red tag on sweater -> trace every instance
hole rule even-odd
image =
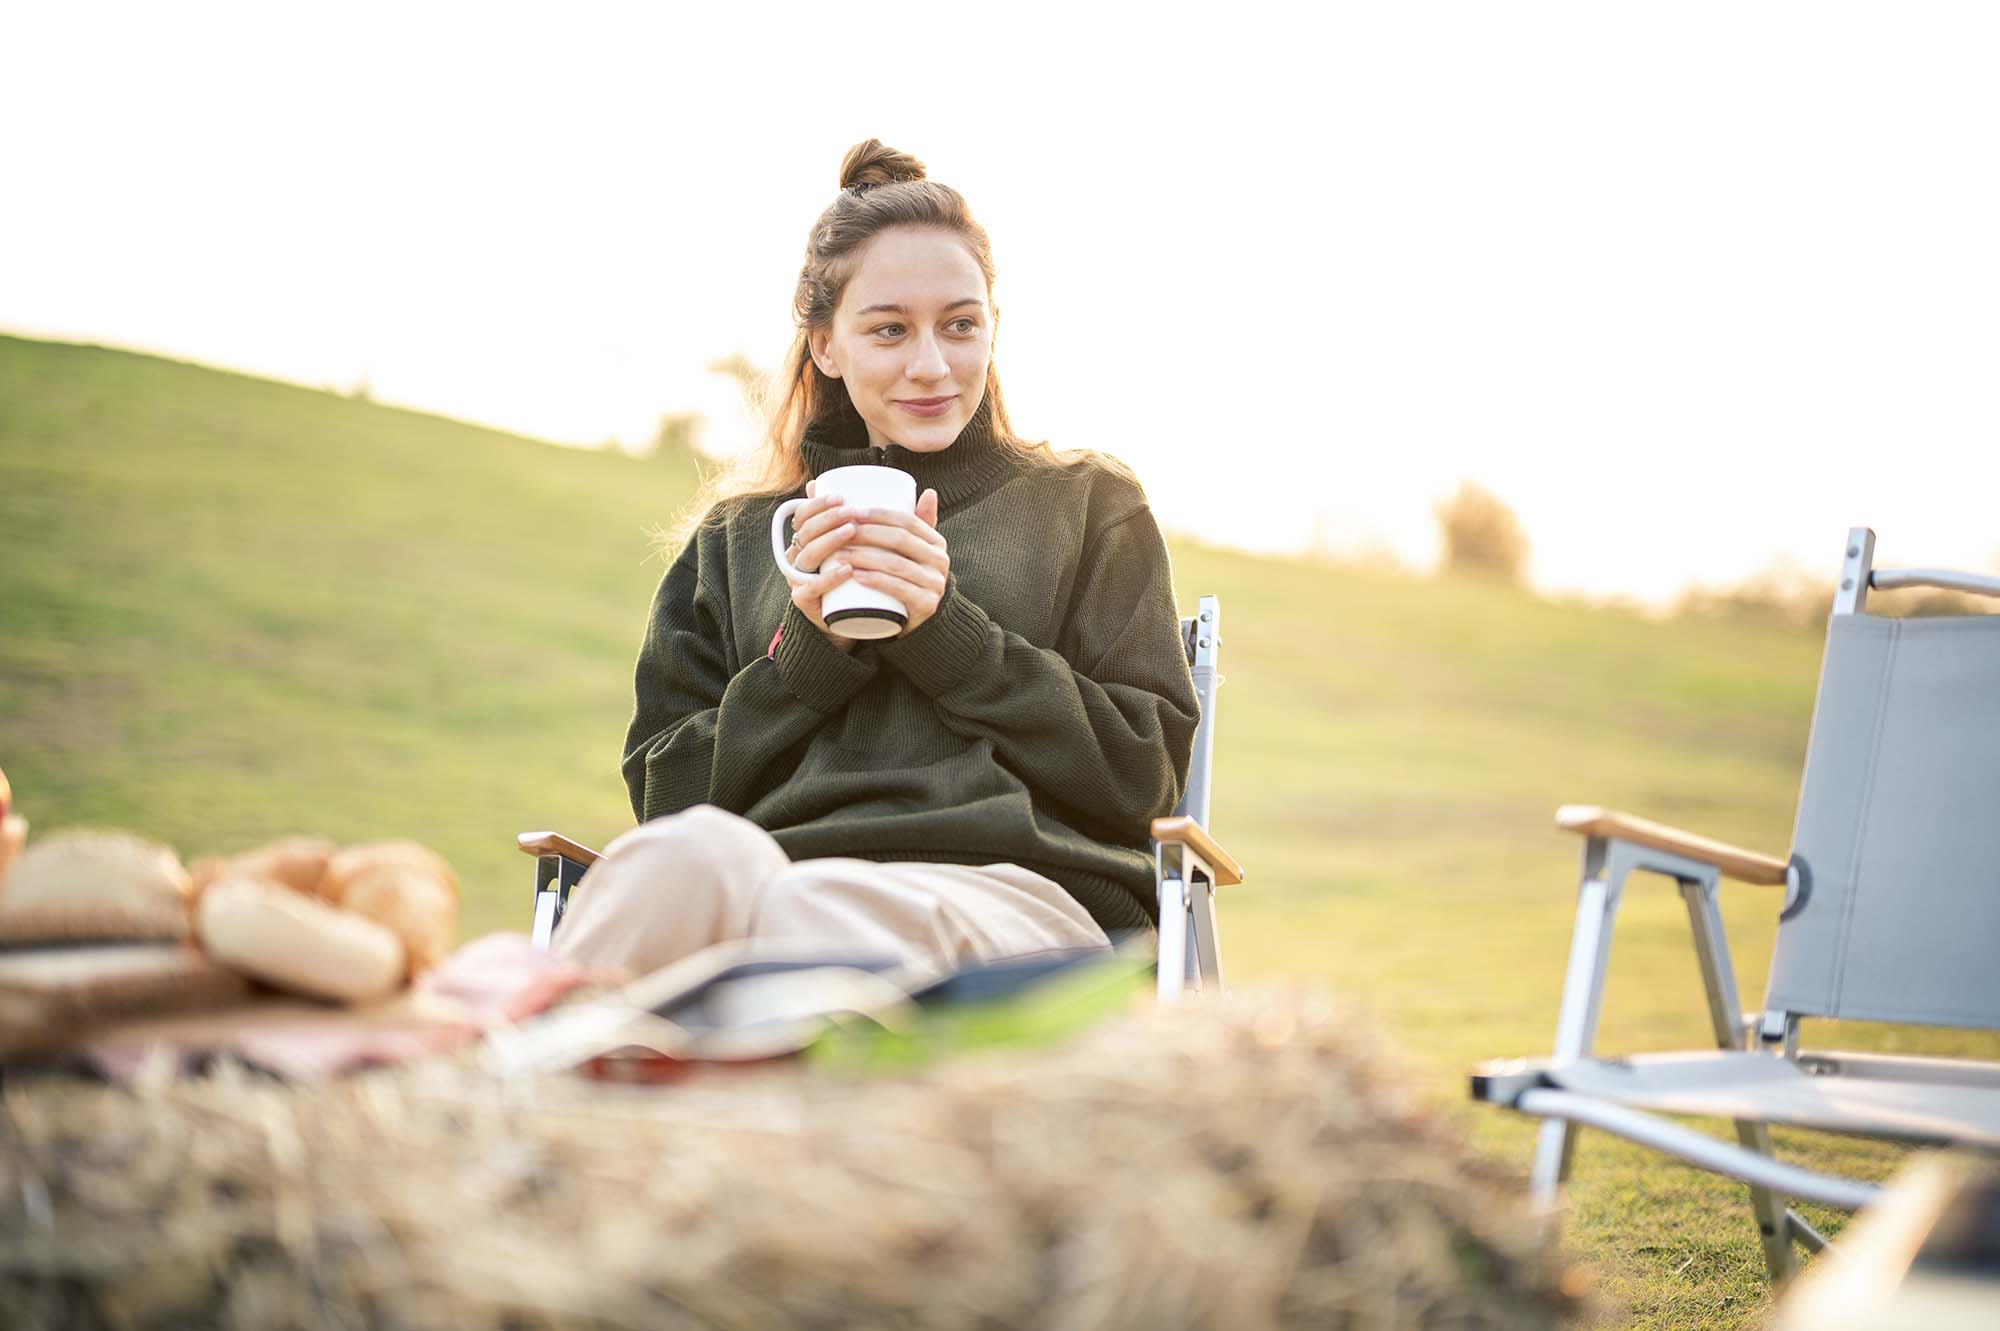
[[[767,657],[774,660],[776,651],[782,638],[783,630],[781,625],[771,640],[767,650]]]

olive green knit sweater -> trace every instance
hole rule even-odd
[[[706,802],[743,815],[770,831],[793,860],[829,856],[968,864],[1012,862],[1059,881],[1108,932],[1147,926],[1156,913],[1148,822],[1172,810],[1184,790],[1198,708],[1180,639],[1167,550],[1140,487],[1119,465],[1093,455],[1061,463],[1025,459],[993,440],[984,403],[956,442],[938,453],[868,449],[857,416],[808,432],[803,453],[814,476],[836,466],[878,462],[912,472],[920,489],[936,488],[953,570],[937,614],[900,638],[839,652],[795,606],[770,554],[769,519],[780,497],[734,501],[698,530],[660,583],[636,668],[636,708],[625,743],[623,772],[641,822]]]

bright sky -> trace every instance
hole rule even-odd
[[[1166,6],[377,4],[15,4],[0,19],[0,329],[106,342],[318,385],[370,384],[376,397],[567,442],[649,439],[662,412],[702,409],[713,448],[742,443],[727,383],[704,367],[732,351],[772,365],[790,338],[789,296],[809,224],[831,198],[845,147],[872,134],[913,153],[966,194],[992,235],[1000,268],[998,355],[1017,426],[1060,445],[1113,451],[1138,469],[1167,524],[1256,549],[1385,547],[1420,565],[1434,553],[1430,505],[1469,476],[1512,503],[1535,542],[1534,579],[1547,588],[1663,598],[1688,581],[1731,581],[1784,558],[1830,577],[1849,525],[1875,525],[1884,562],[2000,567],[2000,11],[1984,4],[1451,4]]]

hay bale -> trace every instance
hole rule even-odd
[[[792,1066],[706,1073],[669,1087],[615,1086],[565,1076],[497,1084],[467,1057],[316,1087],[292,1087],[226,1068],[201,1081],[143,1080],[131,1090],[48,1082],[8,1086],[0,1119],[0,1303],[16,1326],[434,1327],[1220,1327],[1544,1327],[1576,1311],[1557,1258],[1537,1245],[1513,1181],[1493,1176],[1430,1110],[1348,1014],[1321,997],[1240,995],[1232,1001],[1123,1016],[1057,1047],[962,1056],[909,1076],[853,1078]]]

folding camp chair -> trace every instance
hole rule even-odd
[[[1867,590],[1927,586],[2000,597],[2000,578],[1934,570],[1875,570],[1873,531],[1852,529],[1829,627],[1789,863],[1601,808],[1563,808],[1557,824],[1584,836],[1582,884],[1552,1059],[1482,1064],[1472,1075],[1473,1097],[1543,1117],[1530,1179],[1537,1202],[1553,1205],[1568,1174],[1578,1126],[1589,1124],[1747,1182],[1772,1278],[1794,1270],[1793,1240],[1816,1251],[1825,1241],[1786,1205],[1792,1196],[1854,1210],[1873,1200],[1875,1187],[1783,1164],[1772,1157],[1769,1123],[1910,1142],[2000,1150],[2000,1063],[1799,1050],[1800,1019],[1818,1017],[2000,1030],[2000,615],[1892,620],[1865,613]],[[1688,911],[1718,1051],[1592,1059],[1614,916],[1628,876],[1640,870],[1676,880]],[[1717,903],[1720,878],[1785,889],[1764,1011],[1742,1015]],[[1733,1118],[1739,1146],[1657,1118],[1645,1110]]]
[[[1217,596],[1200,597],[1195,617],[1180,620],[1182,637],[1201,709],[1186,790],[1173,816],[1154,820],[1151,829],[1160,910],[1158,992],[1162,1001],[1175,1001],[1184,990],[1221,989],[1223,982],[1214,908],[1214,888],[1242,881],[1243,868],[1208,832],[1217,688],[1224,680],[1218,672],[1220,610]],[[535,946],[546,949],[563,914],[571,891],[597,857],[597,852],[552,832],[529,832],[516,839],[521,850],[536,857],[532,935]]]

